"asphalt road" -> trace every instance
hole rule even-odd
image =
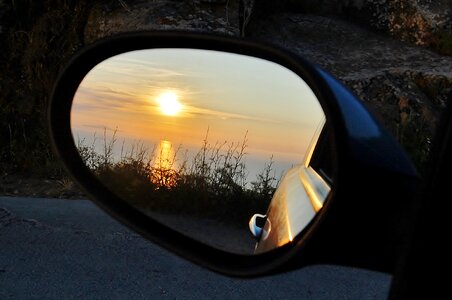
[[[229,278],[198,267],[168,252],[145,240],[115,221],[87,200],[68,200],[0,197],[0,299],[124,299],[153,299],[157,298],[184,299],[356,299],[385,299],[388,293],[391,277],[385,274],[335,266],[315,266],[289,273],[264,278],[249,280]]]

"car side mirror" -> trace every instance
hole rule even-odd
[[[388,271],[393,265],[398,245],[392,242],[401,234],[390,230],[399,222],[395,216],[412,194],[418,178],[416,171],[402,149],[352,94],[334,78],[318,67],[283,50],[234,38],[177,32],[156,32],[127,34],[105,39],[88,47],[75,56],[60,76],[52,95],[49,112],[50,128],[55,149],[68,170],[98,205],[111,215],[156,243],[188,259],[222,273],[239,276],[252,276],[315,263],[340,263]],[[387,219],[369,217],[377,210]],[[370,262],[370,257],[378,257],[377,263]],[[264,217],[265,224],[256,224]]]
[[[266,216],[267,215],[258,214],[254,214],[251,218],[249,222],[249,228],[254,238],[258,241],[259,241],[262,235],[264,226],[265,226]]]

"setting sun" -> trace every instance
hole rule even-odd
[[[160,95],[157,100],[159,104],[161,112],[166,115],[173,116],[179,113],[182,107],[182,105],[178,102],[178,98],[175,92],[165,92]]]

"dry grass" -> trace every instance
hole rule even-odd
[[[117,130],[108,137],[105,129],[101,140],[94,134],[91,142],[87,143],[85,139],[78,139],[77,146],[84,162],[105,184],[126,201],[145,211],[153,211],[190,214],[222,220],[226,219],[234,223],[245,224],[253,213],[265,213],[278,183],[273,168],[274,161],[272,156],[254,181],[248,182],[248,170],[245,163],[248,138],[246,132],[241,142],[218,142],[211,144],[208,140],[208,129],[200,148],[193,157],[188,158],[188,150],[183,150],[181,146],[171,150],[172,157],[166,159],[155,147],[151,150],[144,147],[143,142],[137,142],[126,149],[124,140],[120,146],[120,154],[117,158],[113,154],[118,145]]]

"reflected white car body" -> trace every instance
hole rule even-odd
[[[318,143],[320,135],[325,124],[325,120],[322,120],[320,128],[315,134],[312,141],[303,163],[293,167],[287,171],[274,194],[269,207],[267,211],[265,224],[262,229],[256,225],[255,216],[250,220],[250,229],[258,241],[255,248],[255,253],[260,253],[265,252],[289,243],[308,226],[315,216],[318,211],[320,211],[326,198],[331,191],[331,187],[325,175],[315,170],[311,164],[311,159]]]

